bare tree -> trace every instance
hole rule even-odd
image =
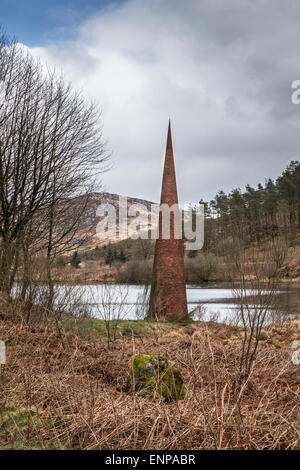
[[[73,90],[70,84],[66,84],[63,78],[42,69],[41,65],[19,46],[2,34],[0,38],[0,77],[2,85],[2,99],[0,107],[0,281],[0,288],[9,292],[14,281],[21,247],[24,253],[33,247],[45,250],[48,263],[48,279],[51,284],[51,263],[59,248],[71,244],[87,200],[81,199],[80,209],[72,215],[66,209],[70,199],[87,193],[95,183],[96,175],[106,170],[107,156],[102,136],[102,128],[99,124],[100,114],[95,104],[87,104],[81,94]]]
[[[129,285],[120,285],[104,284],[100,286],[92,286],[90,290],[90,296],[93,300],[94,305],[96,309],[96,316],[101,319],[104,323],[107,335],[108,348],[111,344],[113,348],[117,337],[118,327],[121,321],[127,319],[132,310],[133,306],[129,301]]]
[[[234,240],[231,255],[227,254],[227,266],[231,273],[232,279],[232,290],[238,306],[237,312],[239,321],[243,328],[243,335],[241,356],[240,363],[240,374],[244,376],[248,377],[252,369],[258,346],[261,339],[262,329],[272,317],[272,312],[276,308],[277,294],[281,277],[281,271],[287,252],[287,246],[285,242],[279,239],[274,239],[266,244],[262,249],[257,246],[246,247],[240,240]]]

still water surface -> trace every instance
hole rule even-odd
[[[93,317],[100,318],[104,315],[117,316],[120,318],[133,319],[142,318],[145,312],[145,291],[143,286],[139,285],[123,285],[117,284],[103,285],[87,285],[71,286],[63,285],[57,286],[57,299],[68,297],[68,291],[74,291],[78,299],[78,312],[87,310]],[[190,312],[196,309],[199,304],[201,307],[202,319],[206,321],[212,320],[222,322],[230,322],[237,308],[236,302],[231,289],[220,284],[215,284],[208,286],[187,286],[187,290],[188,308]],[[282,313],[290,317],[295,317],[300,316],[300,288],[288,287],[284,286],[277,294],[279,308]]]

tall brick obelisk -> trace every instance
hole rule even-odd
[[[179,222],[171,211],[170,220],[170,239],[162,239],[162,214],[160,211],[159,218],[159,233],[156,241],[153,271],[153,278],[151,288],[149,309],[148,316],[170,320],[175,320],[187,314],[186,281],[185,282],[184,261],[183,240],[174,238],[174,224]],[[178,200],[175,169],[173,151],[170,120],[169,123],[165,159],[160,204],[166,204],[170,207],[175,204],[178,204]]]

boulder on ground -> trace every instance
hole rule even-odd
[[[137,391],[143,396],[147,396],[155,399],[162,398],[166,401],[180,400],[185,398],[187,391],[180,372],[173,362],[162,356],[154,355],[137,355],[132,358],[128,380],[128,386],[132,391]]]

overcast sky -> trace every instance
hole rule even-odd
[[[181,202],[195,201],[212,198],[219,189],[229,191],[234,187],[263,182],[266,177],[277,177],[292,159],[299,159],[300,123],[300,106],[291,103],[291,82],[300,78],[300,0],[142,0],[130,0],[119,2],[88,0],[84,1],[40,2],[45,8],[32,23],[24,17],[13,23],[9,13],[8,2],[0,0],[0,6],[6,6],[3,23],[7,22],[10,34],[14,34],[38,56],[49,64],[53,65],[102,108],[104,135],[113,154],[114,169],[103,178],[107,191],[158,201],[159,197],[168,119],[171,117],[178,189]],[[23,3],[29,8],[37,1],[30,0]],[[52,14],[44,13],[51,3]]]

